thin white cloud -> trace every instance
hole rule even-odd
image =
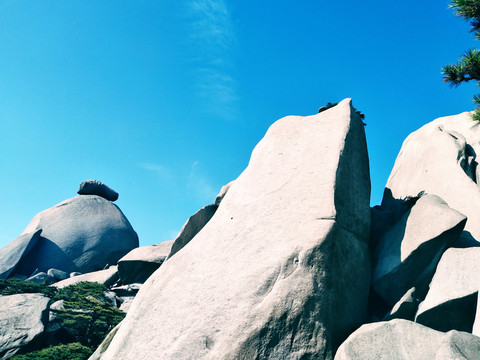
[[[234,70],[232,54],[236,44],[236,35],[231,16],[231,12],[225,0],[192,0],[188,2],[190,27],[190,39],[195,49],[196,57],[191,60],[198,64],[196,75],[196,83],[194,87],[201,102],[200,109],[205,112],[213,113],[224,118],[230,119],[236,117],[238,98],[236,92],[236,83],[232,74]]]
[[[213,203],[218,189],[213,185],[208,177],[201,168],[199,161],[194,161],[191,167],[188,179],[188,186],[194,193],[196,197],[205,203]]]
[[[160,164],[146,162],[138,163],[138,167],[150,171],[154,173],[161,178],[165,180],[168,180],[173,178],[174,176],[172,171],[166,167]]]

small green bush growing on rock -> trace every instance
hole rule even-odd
[[[56,294],[57,290],[56,288],[47,286],[46,284],[37,284],[32,282],[11,278],[13,279],[0,280],[0,295],[10,295],[26,293],[40,293],[44,294],[48,297],[52,298]]]
[[[57,346],[50,347],[36,351],[23,355],[17,355],[12,358],[12,360],[79,360],[84,360],[88,359],[92,352],[89,348],[78,343],[71,343],[66,345],[62,344]]]
[[[58,290],[58,293],[54,296],[53,301],[60,300],[64,300],[64,309],[55,311],[57,316],[62,320],[62,328],[66,334],[66,338],[72,341],[78,342],[88,347],[93,350],[101,343],[110,330],[114,327],[125,317],[125,313],[108,303],[101,301],[103,297],[103,292],[108,289],[103,285],[91,282],[81,282]]]

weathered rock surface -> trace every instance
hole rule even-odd
[[[215,199],[214,204],[215,205],[219,206],[221,202],[226,195],[228,191],[234,182],[234,180],[223,186],[218,194]]]
[[[118,261],[118,271],[120,279],[123,284],[138,283],[143,283],[156,271],[165,260],[170,252],[174,240],[169,240],[155,245],[139,247],[132,250]]]
[[[193,239],[204,226],[208,223],[215,213],[218,207],[217,205],[212,204],[206,206],[199,210],[189,218],[183,226],[172,245],[168,258],[172,257]]]
[[[77,192],[80,195],[97,195],[102,197],[110,201],[115,201],[118,199],[119,195],[117,192],[103,183],[97,180],[86,180],[81,183]]]
[[[19,351],[23,352],[27,352],[34,349],[41,344],[41,336],[44,330],[44,325],[48,320],[48,298],[40,294],[16,294],[18,295],[0,296],[0,359],[8,359]]]
[[[388,321],[394,319],[402,319],[414,321],[415,317],[418,307],[419,303],[419,299],[417,297],[415,288],[410,288],[395,305],[387,315],[385,316],[384,321]]]
[[[447,331],[452,329],[463,331],[472,332],[478,300],[478,291],[480,287],[480,248],[470,248],[460,249],[450,248],[443,254],[431,283],[428,293],[425,299],[419,306],[415,321],[440,331]]]
[[[56,269],[50,268],[47,272],[48,275],[52,277],[56,280],[58,281],[67,279],[68,277],[69,279],[69,274],[63,271]]]
[[[361,119],[353,111],[348,99],[333,108],[313,116],[283,118],[271,126],[265,137],[254,150],[248,167],[233,184],[214,216],[186,247],[165,262],[145,283],[102,359],[270,359],[332,359],[336,347],[364,320],[370,279],[368,240],[370,216],[369,201],[370,183],[364,129]]]
[[[409,288],[413,287],[425,291],[432,277],[438,262],[446,247],[458,239],[467,221],[466,217],[448,206],[442,199],[434,195],[423,195],[412,208],[408,211],[386,232],[378,239],[373,255],[373,275],[372,284],[375,291],[383,297],[390,305],[394,305]]]
[[[38,284],[42,284],[44,283],[48,285],[56,282],[56,279],[44,272],[39,272],[24,280],[31,282],[37,283]]]
[[[94,195],[81,195],[65,201],[36,215],[22,235],[42,229],[42,233],[34,249],[27,254],[15,268],[15,272],[27,276],[37,269],[44,272],[51,268],[55,268],[67,272],[77,271],[85,273],[102,269],[108,264],[114,264],[123,256],[138,245],[138,237],[130,224],[118,207],[101,197]]]
[[[11,242],[6,246],[0,250],[0,279],[7,279],[14,270],[17,265],[35,246],[39,239],[42,230],[38,230],[31,233],[25,233],[17,238]],[[28,276],[29,274],[25,274]]]
[[[480,212],[477,207],[480,202],[480,190],[478,186],[476,155],[480,153],[480,123],[472,118],[469,111],[455,116],[443,117],[425,125],[407,137],[403,144],[392,171],[386,185],[386,195],[398,199],[413,197],[423,191],[429,194],[435,194],[447,202],[449,206],[465,215],[468,219],[461,237],[461,246],[468,244],[480,245]]]
[[[80,275],[63,280],[58,282],[52,285],[58,288],[62,288],[71,285],[84,281],[95,282],[102,284],[108,287],[114,284],[119,278],[117,270],[117,266],[112,266],[107,269],[85,274]]]
[[[412,360],[427,359],[450,360],[457,359],[476,360],[480,359],[480,338],[464,332],[452,331],[446,333],[440,332],[407,320],[396,319],[388,322],[382,322],[363,325],[348,338],[340,347],[335,356],[335,360]]]

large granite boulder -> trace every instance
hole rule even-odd
[[[331,359],[337,347],[365,319],[370,276],[368,241],[370,218],[369,198],[370,190],[368,158],[363,124],[347,99],[335,107],[316,115],[304,117],[292,116],[281,119],[271,126],[263,140],[255,147],[248,167],[233,184],[213,217],[186,247],[165,262],[145,283],[102,359],[283,359]]]
[[[480,245],[480,212],[477,207],[480,202],[480,192],[477,174],[478,170],[476,157],[480,152],[480,123],[472,118],[471,113],[467,112],[461,114],[437,119],[409,135],[403,144],[387,183],[382,207],[390,198],[399,200],[417,196],[422,191],[439,196],[452,208],[465,215],[468,219],[461,237],[460,246]]]
[[[0,359],[8,359],[18,352],[24,353],[43,345],[42,335],[44,330],[44,326],[48,321],[48,306],[49,298],[39,294],[16,294],[18,295],[0,296]]]
[[[450,248],[443,254],[431,283],[428,293],[425,299],[419,306],[415,321],[440,331],[448,331],[453,329],[461,331],[472,332],[477,307],[478,293],[480,286],[480,248],[470,248],[460,249]]]
[[[335,356],[335,360],[416,360],[425,359],[452,360],[456,359],[475,360],[480,359],[480,338],[469,333],[454,331],[444,333],[407,320],[396,319],[388,322],[373,323],[364,325],[352,334],[340,347]]]
[[[138,247],[132,250],[118,261],[118,271],[120,279],[123,284],[140,283],[144,283],[160,266],[165,260],[170,252],[174,240],[169,240],[155,245]]]
[[[376,241],[376,245],[373,255],[373,268],[372,285],[376,292],[381,295],[392,307],[411,287],[416,287],[418,293],[426,290],[440,258],[446,247],[458,239],[467,221],[466,217],[448,206],[442,199],[434,195],[423,195],[410,210],[405,213],[397,222]]]
[[[216,204],[212,204],[206,206],[199,210],[188,219],[183,226],[172,245],[168,258],[172,257],[193,239],[204,226],[208,223],[215,213],[218,207]]]
[[[28,276],[36,270],[46,272],[51,268],[69,272],[77,271],[85,273],[102,269],[108,264],[113,265],[123,256],[134,248],[138,247],[138,237],[129,222],[118,207],[104,198],[94,195],[80,195],[67,200],[36,215],[22,234],[32,233],[38,230],[42,230],[41,236],[34,248],[19,262],[15,269],[16,273]]]
[[[7,279],[14,271],[19,262],[34,248],[40,238],[40,234],[42,230],[41,229],[31,233],[25,233],[17,238],[11,242],[6,246],[0,250],[0,279]]]
[[[81,183],[77,192],[80,195],[97,195],[102,197],[110,201],[115,201],[118,199],[119,195],[117,192],[105,184],[97,180],[86,180]]]

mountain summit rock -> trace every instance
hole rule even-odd
[[[255,148],[247,168],[232,185],[213,217],[183,249],[166,261],[145,283],[102,359],[294,359],[332,358],[336,349],[347,336],[365,320],[370,277],[370,262],[368,244],[370,221],[370,182],[365,134],[361,119],[353,109],[349,98],[336,106],[316,115],[303,117],[293,116],[282,118],[272,125],[263,139]]]

